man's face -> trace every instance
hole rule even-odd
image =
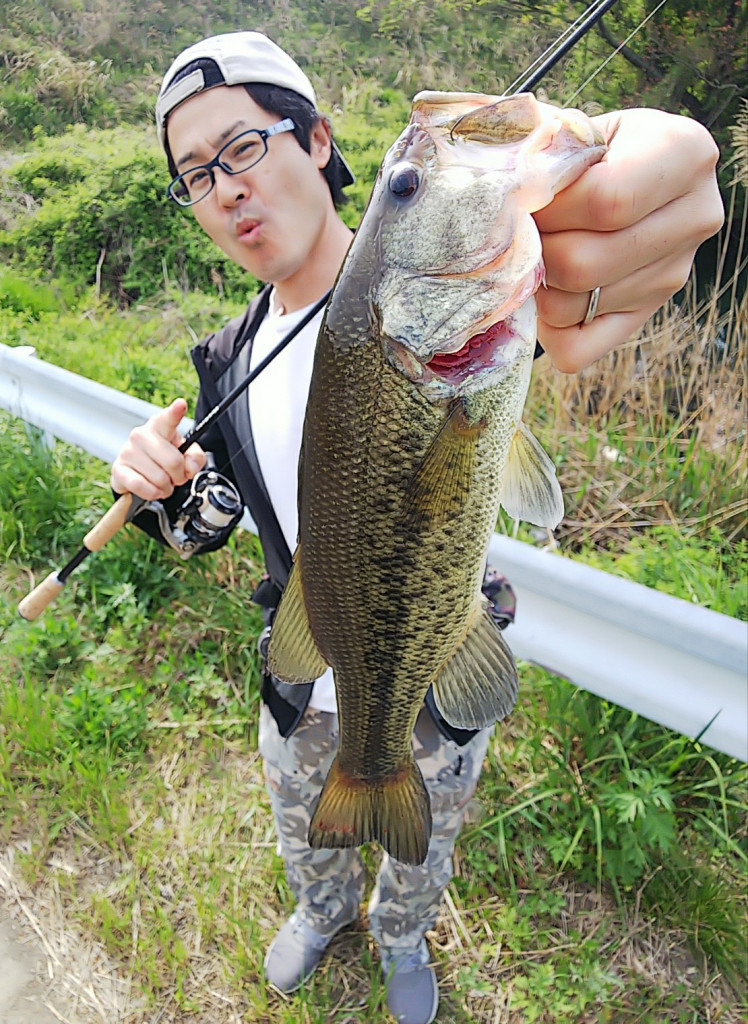
[[[216,167],[213,191],[191,208],[200,226],[231,259],[262,281],[279,284],[299,274],[317,255],[326,221],[335,212],[329,190],[321,171],[330,158],[330,134],[322,121],[312,131],[310,155],[303,150],[291,131],[270,138],[265,158],[248,170],[232,176]],[[242,86],[220,86],[194,96],[173,110],[167,128],[170,150],[179,173],[210,161],[227,141],[245,130],[266,128],[280,120],[277,114],[265,111],[255,103]]]

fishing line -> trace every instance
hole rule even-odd
[[[582,84],[571,96],[564,100],[565,105],[570,104],[581,92],[607,65],[647,23],[665,4],[668,0],[660,0],[659,4],[646,16],[589,77]]]

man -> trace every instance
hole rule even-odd
[[[269,575],[254,597],[272,614],[289,571],[297,534],[296,469],[315,342],[324,303],[350,245],[351,233],[336,211],[353,176],[333,140],[328,121],[318,113],[312,84],[290,57],[260,33],[243,32],[205,39],[180,54],[167,73],[157,103],[157,126],[173,178],[169,192],[232,260],[268,285],[243,315],[198,345],[192,353],[202,388],[195,414],[198,420],[297,327],[294,339],[203,439],[219,470],[234,479],[258,526]],[[722,211],[714,175],[716,148],[708,133],[690,121],[655,111],[633,111],[600,118],[610,145],[610,154],[536,217],[544,237],[548,288],[539,295],[540,341],[562,370],[579,369],[631,335],[686,279],[697,245],[721,225]],[[286,993],[297,989],[316,967],[333,935],[358,916],[364,871],[358,850],[311,850],[306,842],[307,826],[337,743],[337,719],[333,678],[330,671],[313,685],[289,687],[265,675],[259,736],[267,784],[295,910],[270,944],[265,961],[266,979]],[[384,856],[368,911],[370,928],[379,945],[389,1010],[403,1024],[429,1024],[437,1012],[438,990],[424,935],[435,923],[442,894],[451,877],[453,848],[465,807],[476,786],[490,733],[453,730],[426,705],[416,724],[413,747],[430,795],[434,824],[427,860],[415,868]],[[164,505],[168,515],[207,456],[201,447],[179,454],[177,426],[187,407],[181,398],[133,433],[112,467],[112,487]],[[150,532],[159,533],[154,516],[138,517]]]

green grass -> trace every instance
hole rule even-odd
[[[66,562],[110,503],[107,467],[63,443],[48,451],[33,430],[3,414],[0,418],[0,641],[0,865],[12,864],[9,896],[33,916],[49,944],[65,921],[64,977],[84,993],[89,959],[101,964],[94,976],[118,981],[96,995],[126,1024],[198,1024],[387,1021],[377,954],[363,922],[339,937],[310,984],[290,1000],[264,987],[263,950],[292,905],[275,841],[257,748],[259,611],[248,600],[263,568],[257,538],[239,533],[223,551],[184,563],[130,526],[80,567],[51,607],[33,624],[20,620],[15,607],[33,583]],[[478,792],[456,850],[455,875],[431,943],[442,990],[440,1024],[592,1024],[739,1024],[748,1013],[745,943],[747,890],[746,765],[525,664],[518,707],[493,736]],[[574,378],[563,377],[539,362],[525,416],[557,463],[568,512],[555,538],[561,553],[727,615],[748,618],[744,430],[745,392],[743,349],[748,308],[744,299],[728,316],[713,304],[678,307],[652,322],[640,338]],[[196,384],[186,356],[192,343],[241,308],[235,300],[168,288],[125,310],[94,290],[35,280],[7,270],[0,277],[0,334],[8,344],[32,344],[42,358],[162,405],[179,393],[194,402]],[[363,88],[357,101],[386,132],[381,96]],[[704,344],[719,328],[725,341],[719,360]],[[379,854],[367,848],[365,855],[371,885]],[[531,542],[548,539],[521,525],[518,535]],[[363,146],[361,164],[377,158]]]
[[[28,285],[37,302],[33,314],[15,307],[21,301],[26,301],[26,292],[17,288],[19,277],[0,272],[0,339],[6,345],[33,345],[38,357],[149,402],[165,405],[179,392],[191,402],[196,397],[197,383],[188,352],[197,341],[238,313],[246,305],[195,292],[186,297],[174,290],[167,290],[151,302],[140,304],[125,315],[111,303],[96,297],[93,291],[66,298],[48,285]],[[52,296],[57,304],[52,308],[43,308]],[[12,288],[13,302],[7,297]]]
[[[291,1000],[264,988],[261,963],[269,937],[292,907],[275,843],[256,745],[258,682],[255,645],[261,619],[246,599],[262,569],[257,540],[243,533],[224,551],[184,564],[129,527],[80,568],[54,604],[33,624],[18,619],[15,606],[31,584],[70,555],[109,500],[103,465],[63,444],[48,451],[6,416],[0,438],[0,548],[4,556],[0,610],[0,843],[13,854],[14,877],[41,924],[54,918],[92,944],[129,987],[127,1024],[153,1021],[270,1022],[387,1021],[376,951],[362,924],[338,937],[318,974]],[[744,931],[746,904],[745,766],[531,667],[523,666],[520,705],[493,739],[477,796],[456,851],[456,876],[431,944],[442,984],[441,1022],[640,1022],[737,1023],[745,1014]],[[658,573],[678,578],[681,535],[673,532],[671,542],[635,545],[628,571],[635,578],[655,557]],[[720,611],[729,608],[739,560],[725,560],[696,593]],[[371,884],[378,854],[366,851]],[[72,979],[80,965],[81,953],[66,967]]]

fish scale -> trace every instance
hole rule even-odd
[[[564,508],[551,462],[521,422],[535,346],[534,292],[542,276],[539,239],[530,212],[603,154],[604,146],[583,114],[552,109],[525,95],[505,99],[480,95],[425,93],[415,98],[410,123],[384,159],[367,209],[335,287],[319,335],[305,421],[299,476],[299,540],[292,571],[270,635],[269,668],[288,682],[310,681],[333,666],[339,715],[339,746],[310,825],[309,842],[314,847],[347,847],[376,839],[397,861],[423,863],[432,829],[428,795],[412,753],[412,729],[429,687],[444,718],[459,729],[482,728],[508,715],[517,695],[514,660],[480,593],[487,550],[501,501],[511,513],[542,525],[555,526]],[[493,197],[489,216],[474,206]],[[461,227],[442,240],[444,224]]]

